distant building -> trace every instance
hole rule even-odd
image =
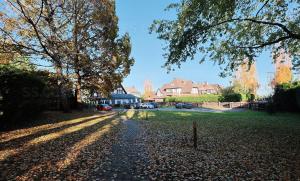
[[[112,105],[122,105],[132,103],[140,103],[141,101],[142,100],[138,97],[132,94],[128,94],[127,92],[121,84],[118,88],[113,91],[109,97],[102,97],[98,94],[95,95],[98,102],[98,103],[102,103]]]
[[[132,94],[133,95],[140,98],[141,97],[141,93],[133,86],[131,87],[126,87],[125,89],[128,94]]]
[[[193,81],[180,79],[176,78],[171,82],[163,85],[163,87],[157,92],[157,96],[163,96],[161,95],[168,96],[193,96],[205,94],[216,94],[220,92],[221,88],[221,86],[217,84],[208,84],[207,82],[203,83],[194,83]]]

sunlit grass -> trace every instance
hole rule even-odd
[[[56,139],[62,136],[76,132],[83,129],[94,125],[100,122],[108,119],[113,117],[114,115],[115,114],[110,114],[107,116],[100,117],[95,116],[95,119],[90,118],[92,119],[92,120],[82,123],[78,125],[69,127],[64,129],[60,131],[55,132],[38,137],[31,140],[25,143],[24,144],[24,145],[18,148],[12,149],[1,150],[0,153],[0,161],[3,160],[5,160],[7,157],[12,156],[19,153],[19,152],[24,151],[29,149],[33,146],[35,146],[39,144],[44,143],[48,141]],[[76,119],[75,122],[78,121],[80,122],[80,119]],[[73,120],[69,120],[72,122],[73,122]],[[48,128],[47,126],[46,129]]]
[[[21,129],[14,131],[7,132],[2,134],[0,134],[0,143],[6,142],[12,140],[23,137],[38,133],[38,132],[58,128],[64,126],[82,122],[88,119],[92,119],[100,116],[98,115],[92,115],[94,116],[89,116],[81,117],[76,119],[68,120],[57,123],[45,124],[45,125],[33,127],[25,129]]]

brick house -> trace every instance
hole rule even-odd
[[[171,82],[163,85],[162,88],[158,89],[155,96],[157,99],[161,99],[165,97],[180,96],[194,96],[206,94],[217,94],[221,91],[221,86],[217,84],[208,84],[207,82],[203,83],[194,83],[193,81],[180,79],[176,78]]]

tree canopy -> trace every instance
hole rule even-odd
[[[134,59],[130,57],[131,49],[131,45],[130,38],[128,34],[121,36],[118,33],[118,18],[115,11],[115,0],[109,0],[94,1],[84,0],[66,0],[60,1],[38,0],[25,1],[21,0],[9,0],[1,2],[0,13],[0,54],[19,54],[30,58],[31,62],[35,60],[45,60],[51,63],[52,67],[60,77],[59,83],[63,86],[67,78],[75,84],[75,91],[80,102],[80,94],[82,88],[89,89],[98,89],[97,91],[106,93],[112,90],[121,83],[122,79],[128,75],[131,67],[134,63]]]
[[[300,0],[294,0],[220,0],[216,1],[212,0],[183,0],[179,3],[175,3],[168,6],[166,10],[175,9],[178,17],[174,20],[155,20],[150,28],[150,32],[157,32],[158,38],[167,41],[166,52],[166,56],[167,60],[164,66],[170,70],[174,64],[180,67],[181,63],[190,58],[194,59],[196,54],[200,56],[200,62],[210,59],[223,67],[224,71],[220,74],[223,76],[227,75],[239,66],[246,57],[251,64],[259,54],[266,49],[270,49],[274,52],[273,56],[278,56],[277,50],[284,49],[290,53],[293,57],[294,68],[300,67]]]

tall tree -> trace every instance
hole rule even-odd
[[[273,87],[274,87],[277,85],[285,83],[288,83],[292,81],[292,67],[291,58],[290,54],[286,53],[284,50],[280,50],[280,54],[274,59],[275,67],[275,74],[274,79],[272,83]]]
[[[31,55],[48,60],[52,63],[58,76],[59,81],[58,81],[63,108],[67,112],[69,108],[65,90],[66,81],[63,73],[64,63],[66,55],[64,35],[65,30],[68,28],[67,23],[69,21],[61,16],[60,7],[64,2],[60,1],[34,0],[30,1],[12,0],[7,0],[1,9],[1,10],[5,11],[0,13],[2,22],[0,29],[2,40],[2,52],[16,52],[25,55]]]
[[[246,61],[245,59],[244,64],[240,65],[237,71],[236,72],[235,81],[234,79],[235,88],[241,90],[236,90],[234,91],[241,92],[255,94],[259,86],[256,70],[256,65],[255,63],[251,64],[247,64],[250,62],[247,60]]]
[[[61,94],[64,99],[66,98],[63,86],[69,81],[74,81],[77,101],[81,103],[81,92],[82,88],[103,88],[99,91],[109,92],[127,76],[134,61],[130,56],[131,50],[130,38],[127,34],[119,38],[117,22],[118,20],[115,11],[115,0],[90,1],[86,0],[69,0],[59,1],[37,0],[28,1],[14,0],[8,0],[0,10],[0,17],[3,23],[0,24],[1,42],[1,52],[16,52],[26,55],[31,55],[31,58],[44,59],[50,61],[59,76],[59,84],[61,88]],[[64,73],[70,73],[71,77],[66,77]]]
[[[153,96],[154,95],[153,88],[151,80],[145,80],[144,83],[144,93],[143,97],[145,98],[149,98]]]
[[[200,62],[206,61],[206,57],[220,64],[225,64],[224,70],[221,75],[225,76],[241,64],[243,63],[244,56],[248,58],[250,62],[253,62],[256,56],[264,50],[274,47],[278,50],[283,49],[288,50],[294,57],[294,67],[300,67],[300,28],[299,24],[300,14],[300,4],[298,0],[255,0],[251,1],[247,0],[217,0],[181,0],[181,3],[171,4],[167,9],[176,9],[177,15],[177,19],[173,20],[155,20],[150,29],[153,32],[157,32],[158,38],[167,41],[166,54],[167,60],[164,66],[171,70],[173,63],[179,66],[189,58],[193,59],[196,53],[202,54]]]

